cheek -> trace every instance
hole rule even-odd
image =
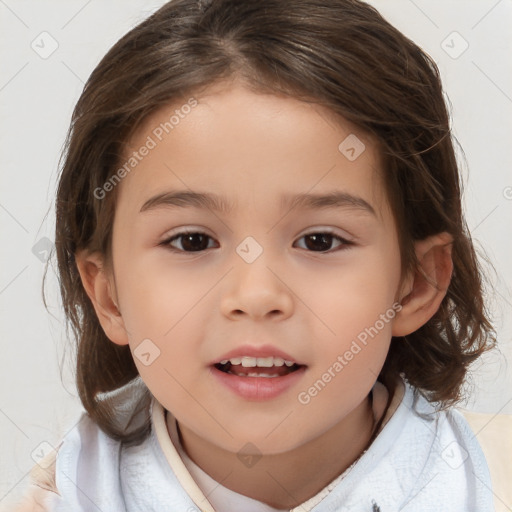
[[[201,348],[200,341],[204,337],[190,315],[186,317],[186,312],[171,315],[166,311],[161,311],[162,315],[166,320],[162,322],[156,314],[144,316],[138,320],[139,330],[131,332],[130,345],[134,361],[141,377],[155,397],[163,404],[172,410],[179,410],[190,407],[190,396],[201,396],[197,391],[197,376],[204,366],[198,357]],[[155,334],[148,336],[147,332]]]
[[[303,291],[309,299],[312,309],[325,323],[324,335],[331,331],[331,338],[338,337],[344,339],[355,337],[360,332],[366,328],[372,326],[382,315],[388,312],[394,316],[392,307],[400,276],[399,259],[387,256],[376,251],[361,251],[345,261],[321,280],[315,280],[315,286]]]
[[[172,396],[179,401],[183,391],[179,384],[180,382],[190,387],[190,382],[186,382],[190,373],[198,369],[191,366],[199,362],[196,355],[200,353],[200,340],[204,338],[201,325],[196,319],[203,305],[201,300],[213,283],[202,283],[198,279],[188,278],[184,272],[171,271],[161,266],[145,264],[125,268],[125,273],[119,273],[119,281],[122,285],[121,291],[122,314],[134,360],[140,375],[157,398],[165,400],[164,396]],[[159,397],[159,390],[165,390],[165,394]]]
[[[391,338],[393,320],[396,314],[396,310],[386,293],[376,293],[372,297],[366,294],[356,295],[352,294],[337,301],[335,306],[331,305],[328,312],[323,318],[329,329],[317,330],[317,338],[321,343],[321,349],[316,351],[314,371],[317,377],[325,372],[330,371],[343,376],[338,383],[346,379],[354,384],[361,379],[376,379],[386,358]]]
[[[338,268],[323,285],[315,288],[317,292],[313,294],[311,309],[316,308],[317,316],[324,322],[316,330],[316,337],[322,341],[322,349],[317,351],[313,378],[331,382],[327,395],[359,389],[369,390],[376,379],[384,363],[388,351],[392,333],[392,324],[399,306],[393,301],[400,274],[398,253],[392,249],[388,253],[370,248],[354,254],[349,263]],[[337,377],[328,380],[333,373]]]
[[[337,322],[333,321],[336,336],[323,337],[322,350],[317,351],[317,356],[302,389],[297,397],[297,401],[311,417],[329,417],[332,422],[338,421],[349,413],[366,397],[373,386],[384,364],[390,346],[392,321],[396,313],[394,308],[384,306],[384,301],[380,300],[369,306],[368,302],[361,303],[347,302],[342,313],[338,312]]]
[[[195,275],[179,266],[172,266],[165,259],[159,258],[158,260],[146,261],[142,259],[136,264],[123,268],[124,272],[120,272],[118,278],[120,284],[119,288],[122,299],[123,309],[122,314],[130,337],[135,342],[139,336],[160,338],[170,336],[179,324],[187,321],[190,315],[199,304],[202,298],[215,283],[214,276],[210,275]]]

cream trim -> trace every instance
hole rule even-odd
[[[196,506],[200,508],[201,512],[216,512],[197,484],[184,464],[180,456],[172,442],[168,433],[165,418],[164,408],[154,397],[151,412],[153,425],[157,439],[167,460],[176,476],[183,488],[194,502]]]

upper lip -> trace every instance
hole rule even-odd
[[[303,365],[299,361],[285,352],[277,348],[270,345],[260,345],[256,346],[252,345],[242,345],[232,350],[210,363],[212,365],[218,364],[220,361],[232,359],[238,357],[244,357],[244,356],[257,358],[274,357],[278,357],[288,361],[292,361],[298,365]]]

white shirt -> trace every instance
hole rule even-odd
[[[395,404],[389,408],[383,427],[367,451],[349,468],[321,490],[318,494],[292,510],[292,512],[434,512],[492,512],[493,508],[490,476],[484,456],[465,419],[455,410],[439,412],[408,384],[403,384],[394,397]],[[169,433],[163,408],[153,397],[151,405],[151,433],[140,445],[128,447],[110,438],[85,414],[77,426],[66,436],[58,451],[55,474],[59,496],[53,493],[48,497],[46,510],[53,512],[260,512],[275,512],[271,507],[221,486],[189,459],[183,451],[171,416]],[[217,490],[211,492],[212,484]]]

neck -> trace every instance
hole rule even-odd
[[[218,447],[200,437],[183,425],[178,425],[178,430],[183,448],[192,461],[215,480],[229,489],[267,504],[275,508],[284,509],[294,508],[314,496],[328,484],[355,462],[371,443],[378,420],[375,416],[370,395],[344,419],[320,436],[293,450],[283,453],[262,456],[255,465],[248,467],[241,464],[237,454]]]

